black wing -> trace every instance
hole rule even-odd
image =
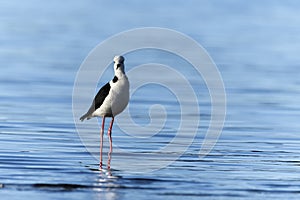
[[[109,82],[103,86],[98,92],[93,101],[91,106],[86,114],[85,114],[79,119],[82,121],[86,118],[88,118],[89,120],[90,115],[97,109],[100,107],[109,93],[111,87],[110,86]]]
[[[95,110],[99,108],[102,104],[109,93],[110,89],[111,88],[109,83],[108,83],[102,87],[98,92],[94,99],[93,104],[95,103],[95,107],[94,108]]]

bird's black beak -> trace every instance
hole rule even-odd
[[[121,64],[117,64],[117,70],[120,66],[121,68]]]

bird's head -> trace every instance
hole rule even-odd
[[[125,73],[124,68],[124,60],[125,60],[123,56],[115,56],[113,62],[114,60],[114,70],[115,72],[120,71],[124,73]]]

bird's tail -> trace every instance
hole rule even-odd
[[[88,118],[89,120],[88,116],[90,115],[87,113],[82,116],[80,118],[81,121],[84,121],[84,119]]]

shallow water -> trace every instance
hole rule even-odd
[[[170,2],[152,1],[146,5],[133,1],[125,3],[103,2],[98,4],[94,1],[76,2],[67,2],[53,1],[41,4],[35,1],[11,1],[1,4],[0,42],[2,47],[0,51],[1,70],[0,77],[0,189],[1,199],[147,199],[151,198],[160,199],[204,198],[211,199],[300,199],[300,168],[299,129],[300,105],[299,58],[298,54],[300,34],[298,12],[300,4],[296,1],[257,1],[247,2],[191,1],[183,5],[173,1],[170,8]],[[142,26],[158,26],[178,30],[190,36],[204,46],[217,65],[225,84],[227,99],[227,111],[226,120],[222,134],[212,152],[201,160],[198,155],[210,117],[210,108],[209,95],[202,80],[198,80],[193,71],[185,70],[181,71],[189,77],[199,90],[201,119],[195,140],[185,153],[169,166],[149,173],[134,173],[119,168],[120,164],[124,162],[124,154],[115,151],[112,157],[111,170],[98,171],[98,160],[87,151],[76,130],[72,111],[72,92],[77,70],[88,53],[100,42],[121,31]],[[114,126],[114,145],[130,151],[137,151],[147,153],[161,148],[174,137],[173,133],[178,128],[179,116],[178,102],[173,99],[174,95],[161,87],[164,98],[155,98],[152,91],[157,89],[157,85],[151,85],[135,93],[130,104],[132,115],[136,123],[143,125],[149,123],[148,108],[154,104],[160,104],[165,106],[168,116],[165,128],[157,135],[148,140],[126,137],[118,126]],[[126,65],[129,71],[135,65],[156,61],[176,66],[164,52],[141,51],[128,53]],[[90,129],[86,122],[86,131],[90,133],[97,139],[99,130]],[[111,78],[113,72],[108,70],[102,81],[106,81]]]

